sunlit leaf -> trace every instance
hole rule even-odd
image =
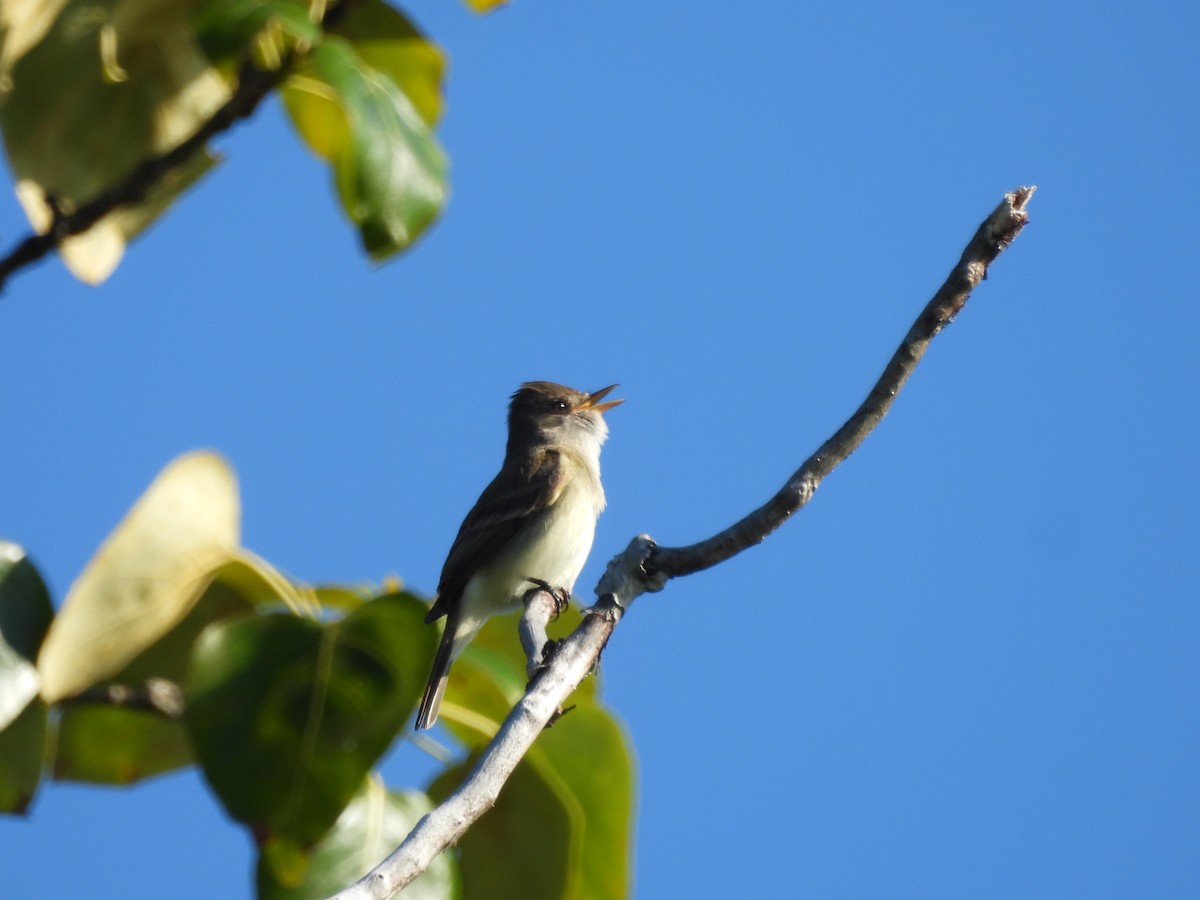
[[[324,623],[281,613],[223,621],[209,627],[195,644],[190,669],[187,718],[193,742],[210,784],[234,818],[249,825],[260,842],[285,842],[309,848],[333,825],[372,767],[414,710],[422,690],[434,635],[421,624],[425,605],[413,596],[400,594],[372,599],[341,620]]]
[[[181,622],[195,604],[217,568],[233,556],[238,540],[240,511],[234,474],[224,459],[210,453],[192,453],[179,458],[165,468],[112,533],[70,589],[61,612],[51,627],[38,660],[43,697],[51,703],[112,677]]]
[[[524,693],[527,683],[524,657],[517,630],[519,612],[506,615],[492,617],[453,664],[439,719],[455,737],[467,747],[476,748],[490,741],[500,726]]]
[[[346,38],[362,62],[390,78],[406,95],[428,126],[434,126],[440,117],[443,98],[442,88],[446,64],[445,55],[403,13],[383,0],[359,0],[347,6],[345,14],[337,17],[329,28],[329,33]]]
[[[350,587],[339,585],[320,585],[313,589],[317,600],[323,610],[332,610],[351,611],[361,606],[375,591],[369,592],[365,589],[360,590]]]
[[[518,635],[519,611],[506,615],[492,617],[452,667],[439,720],[464,745],[474,748],[488,742],[527,689],[526,660]],[[569,611],[548,627],[551,638],[562,638],[579,624],[578,613]],[[596,696],[597,678],[586,677],[567,704]]]
[[[519,638],[518,625],[522,613],[518,611],[500,616],[493,616],[468,647],[488,651],[504,661],[505,668],[521,680],[523,694],[527,663],[525,653]],[[573,600],[571,606],[556,619],[547,625],[547,636],[554,641],[565,638],[580,625],[581,619],[577,600]],[[598,691],[598,679],[589,676],[582,681],[574,697],[594,697]],[[492,665],[499,665],[498,661]]]
[[[471,748],[480,747],[489,742],[524,692],[525,684],[524,671],[513,666],[501,656],[484,647],[469,646],[453,665],[438,720],[462,745]]]
[[[293,888],[303,883],[308,876],[310,860],[310,849],[288,835],[265,834],[259,842],[258,867],[261,872],[267,873],[278,884],[286,889]]]
[[[190,20],[193,3],[183,0],[70,0],[37,42],[12,63],[0,106],[0,122],[20,201],[35,229],[43,232],[51,226],[54,205],[68,212],[125,178],[140,163],[177,145],[196,130],[229,96],[229,89],[198,48]],[[202,154],[163,181],[143,202],[114,211],[86,233],[63,242],[59,251],[75,276],[93,285],[105,279],[119,262],[127,240],[149,224],[214,162],[211,156]]]
[[[179,623],[136,657],[110,680],[115,683],[137,687],[154,678],[162,679],[182,685],[186,679],[188,660],[195,641],[204,628],[218,620],[247,614],[253,610],[253,599],[225,582],[214,580],[203,591]]]
[[[273,55],[276,61],[282,58],[283,53],[301,43],[315,44],[321,38],[321,27],[312,19],[313,5],[305,0],[198,0],[198,8],[193,19],[200,44],[209,58],[215,62],[227,62],[238,59],[247,49],[257,45],[260,64],[270,65],[271,60],[263,57]]]
[[[260,860],[257,877],[259,900],[321,900],[352,884],[395,849],[421,817],[431,810],[432,804],[425,794],[415,791],[388,791],[375,777],[368,779],[327,835],[316,845],[304,880],[295,886],[285,887],[275,878],[271,867]],[[458,895],[457,868],[450,854],[440,854],[425,872],[404,890],[405,900],[447,900]]]
[[[213,583],[226,586],[248,603],[255,606],[282,606],[294,612],[310,605],[305,588],[295,584],[286,576],[265,560],[243,548],[239,548],[234,555],[214,572]]]
[[[158,712],[95,705],[68,705],[61,712],[52,767],[56,778],[110,784],[126,784],[190,764],[194,760],[182,723],[167,720]],[[190,652],[199,633],[208,625],[220,619],[245,615],[274,596],[261,576],[260,567],[238,559],[219,567],[214,578],[179,623],[135,658],[110,680],[114,683],[143,691],[150,679],[162,679],[181,686],[185,680]]]
[[[446,159],[425,121],[405,92],[388,75],[365,62],[345,39],[328,36],[283,85],[283,99],[295,126],[312,149],[333,164],[335,181],[344,210],[359,229],[363,245],[372,257],[379,260],[408,246],[433,222],[446,198]]]
[[[508,0],[464,0],[467,6],[473,11],[477,13],[486,13],[505,5],[510,1]]]

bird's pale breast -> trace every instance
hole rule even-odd
[[[552,506],[536,514],[496,559],[476,573],[463,591],[461,632],[474,633],[488,616],[518,608],[526,594],[533,586],[527,579],[538,578],[556,587],[572,589],[591,549],[598,512],[593,494],[572,480]]]

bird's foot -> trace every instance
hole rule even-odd
[[[540,660],[537,667],[539,671],[548,668],[557,654],[562,641],[554,639],[548,639],[543,646]]]
[[[553,620],[563,613],[569,607],[571,596],[569,589],[562,587],[555,587],[545,580],[526,576],[526,581],[535,586],[526,595],[526,603],[533,592],[545,592],[553,598],[555,605]]]

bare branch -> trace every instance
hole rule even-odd
[[[494,804],[500,790],[529,748],[566,699],[588,675],[621,615],[617,603],[603,600],[586,614],[582,624],[558,646],[548,667],[541,670],[522,699],[511,712],[465,781],[449,798],[419,821],[403,843],[385,860],[355,884],[336,894],[331,900],[381,900],[392,896],[423,872],[436,855],[459,839],[473,823]]]
[[[0,291],[4,288],[9,276],[18,270],[39,260],[58,247],[65,239],[85,232],[105,216],[122,206],[138,203],[170,173],[188,161],[216,135],[228,129],[238,121],[251,115],[269,92],[286,74],[288,66],[266,73],[248,62],[241,66],[235,91],[228,101],[200,126],[194,134],[169,151],[146,160],[136,167],[123,182],[109,188],[69,213],[56,209],[54,218],[47,232],[27,236],[0,260]]]
[[[954,269],[915,322],[865,400],[843,426],[819,448],[766,504],[711,538],[686,547],[654,549],[644,564],[645,571],[668,578],[691,574],[717,564],[761,541],[809,501],[824,477],[852,453],[883,418],[934,338],[964,306],[973,290],[986,276],[988,266],[1016,238],[1029,218],[1025,208],[1037,187],[1022,187],[1009,194],[977,230]]]
[[[182,688],[176,683],[160,678],[152,678],[140,685],[107,684],[95,686],[79,694],[61,701],[61,705],[107,705],[155,713],[171,721],[181,721],[186,710],[186,704]]]
[[[563,702],[591,670],[625,609],[642,593],[661,590],[670,578],[693,573],[714,565],[759,542],[807,502],[823,478],[854,451],[885,414],[932,339],[964,305],[974,287],[986,276],[987,267],[1018,234],[1027,220],[1025,208],[1035,189],[1031,186],[1011,192],[974,235],[948,279],[920,315],[867,398],[845,424],[811,456],[768,503],[728,529],[703,542],[684,548],[660,548],[647,535],[640,535],[609,563],[596,589],[600,602],[588,611],[583,622],[558,648],[547,667],[540,669],[525,696],[513,710],[466,780],[445,802],[422,819],[396,851],[355,884],[329,900],[385,900],[415,879],[438,853],[458,840],[478,817],[492,807],[506,779]],[[548,604],[529,602],[527,616],[535,621],[548,616]]]

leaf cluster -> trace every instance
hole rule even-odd
[[[401,11],[382,0],[50,0],[6,0],[0,12],[0,127],[22,205],[37,232],[53,232],[62,219],[139,171],[139,166],[182,145],[225,109],[247,73],[268,73],[278,87],[291,121],[307,146],[330,165],[340,202],[370,256],[378,261],[409,247],[437,217],[447,197],[447,160],[432,131],[441,113],[445,56]],[[220,160],[205,148],[148,185],[137,201],[120,204],[81,234],[62,237],[59,253],[74,274],[87,283],[103,282],[119,263],[128,241],[150,224]]]
[[[421,816],[452,791],[525,689],[524,666],[511,616],[488,627],[458,662],[447,691],[442,720],[459,750],[443,750],[448,766],[421,789],[387,789],[375,768],[415,711],[436,645],[437,631],[423,623],[428,601],[395,585],[375,588],[300,585],[240,545],[240,505],[234,473],[220,456],[200,451],[168,464],[108,538],[70,588],[57,617],[39,571],[18,546],[0,541],[0,811],[25,812],[43,778],[122,785],[195,764],[228,814],[249,829],[258,847],[257,881],[259,897],[322,898],[357,879],[395,847]],[[497,806],[472,829],[453,856],[443,856],[413,886],[418,896],[618,897],[626,895],[634,772],[625,732],[599,700],[594,678],[577,691],[574,711],[541,737],[506,788]],[[178,693],[178,706],[155,699],[167,687]]]

